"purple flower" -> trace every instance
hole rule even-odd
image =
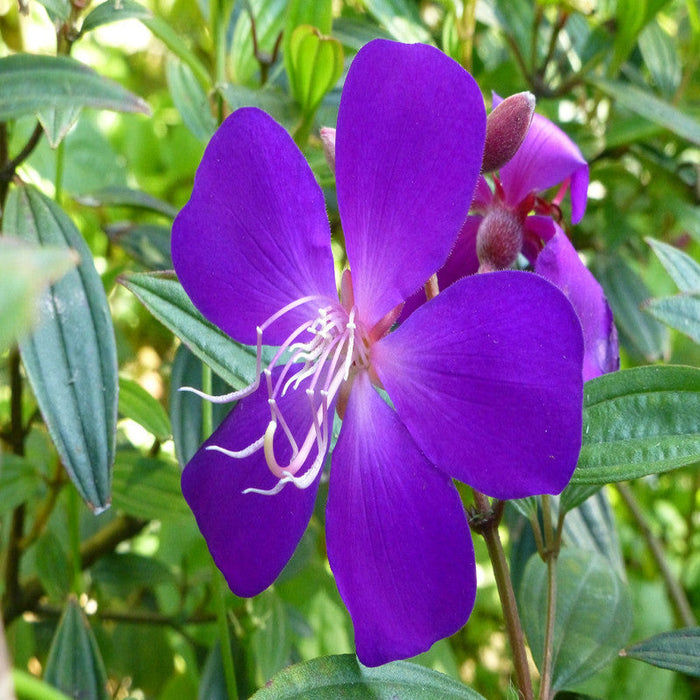
[[[326,519],[326,541],[330,564],[353,621],[358,656],[367,666],[415,655],[465,624],[475,597],[475,563],[468,524],[452,476],[500,499],[559,492],[570,479],[581,446],[581,329],[569,302],[552,284],[532,274],[511,272],[475,276],[454,284],[390,333],[404,300],[444,263],[464,220],[481,165],[485,128],[484,104],[475,82],[460,66],[432,47],[376,40],[361,49],[349,70],[340,105],[336,137],[337,194],[350,269],[344,273],[338,300],[324,200],[313,174],[287,133],[263,112],[250,108],[234,112],[213,136],[198,170],[191,199],[178,216],[173,227],[172,258],[183,286],[202,313],[238,341],[279,347],[252,387],[227,397],[242,399],[184,469],[181,487],[216,562],[236,595],[253,596],[271,584],[289,559],[309,522],[336,410],[344,420],[332,457]]]
[[[584,381],[619,368],[619,348],[612,313],[600,285],[583,263],[558,223],[561,217],[559,206],[567,191],[571,190],[572,222],[578,223],[585,212],[589,177],[588,166],[579,149],[563,131],[543,116],[535,114],[526,137],[518,150],[493,179],[493,191],[483,175],[479,179],[472,204],[472,214],[467,218],[449,258],[437,276],[441,289],[468,275],[511,268],[521,252],[538,273],[558,286],[570,300],[581,322],[584,335]],[[407,301],[400,320],[405,319],[426,300],[419,292]],[[559,188],[551,203],[542,196],[543,192],[558,184]],[[494,107],[501,103],[499,96],[494,96]]]

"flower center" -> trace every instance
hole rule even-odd
[[[244,491],[271,495],[278,493],[286,483],[292,483],[299,488],[306,488],[312,484],[322,467],[329,444],[333,421],[333,407],[340,391],[359,369],[369,367],[369,349],[371,342],[369,335],[357,318],[357,310],[353,303],[349,280],[343,284],[343,302],[330,303],[327,297],[313,296],[300,298],[279,310],[257,328],[257,354],[256,377],[253,383],[244,389],[223,396],[213,397],[190,388],[195,393],[217,403],[234,401],[248,396],[258,389],[263,376],[266,384],[271,417],[263,434],[253,443],[242,450],[234,451],[215,445],[209,445],[207,449],[216,450],[234,458],[244,458],[263,448],[267,465],[279,481],[272,490],[249,488]],[[271,361],[262,367],[262,349],[265,330],[293,310],[311,302],[321,302],[314,319],[306,321],[292,331],[275,353]],[[301,445],[297,442],[278,402],[289,391],[298,391],[303,381],[309,408],[309,426]],[[279,464],[274,442],[279,427],[292,450],[288,463]],[[273,370],[276,366],[281,369],[273,376]]]

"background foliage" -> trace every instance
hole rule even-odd
[[[47,683],[75,697],[210,698],[251,695],[290,663],[339,654],[281,677],[257,697],[294,697],[295,686],[320,699],[318,677],[332,673],[354,698],[370,687],[381,697],[399,683],[418,684],[446,697],[478,697],[472,691],[404,663],[369,672],[354,661],[350,622],[328,567],[323,537],[323,497],[295,556],[274,586],[251,601],[230,595],[180,494],[179,472],[213,422],[195,397],[170,390],[183,385],[244,386],[254,372],[254,353],[233,343],[198,316],[172,275],[145,273],[170,269],[170,223],[188,196],[205,144],[224,115],[243,105],[260,105],[292,132],[325,190],[337,250],[342,250],[331,172],[324,161],[318,128],[335,123],[343,77],[356,50],[374,37],[433,43],[474,72],[489,105],[491,95],[530,90],[538,97],[537,110],[562,126],[580,146],[592,168],[588,209],[583,221],[568,233],[609,295],[623,349],[623,372],[591,381],[586,393],[586,441],[575,480],[555,507],[566,514],[559,566],[553,686],[560,696],[690,698],[699,692],[700,648],[696,620],[700,610],[700,265],[700,12],[696,0],[441,0],[357,0],[314,2],[299,0],[104,0],[0,0],[0,527],[2,617],[9,656],[0,654],[0,679],[12,670],[18,696],[51,698]],[[464,629],[414,661],[467,684],[486,698],[515,697],[501,612],[485,547],[477,537],[480,583],[475,612]],[[508,541],[512,573],[535,665],[540,666],[545,572],[525,517],[537,517],[537,502],[508,506],[502,536]],[[687,631],[649,641],[655,635],[681,628]]]

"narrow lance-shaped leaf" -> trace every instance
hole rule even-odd
[[[98,512],[109,504],[111,471],[115,451],[118,385],[116,348],[110,312],[102,282],[95,268],[90,251],[72,222],[59,206],[31,186],[13,188],[7,202],[3,225],[29,243],[76,249],[81,260],[77,269],[70,272],[43,294],[40,301],[40,321],[35,331],[20,346],[23,363],[49,432],[64,465],[76,487],[91,508]]]
[[[668,669],[696,677],[700,677],[700,627],[692,627],[670,631],[659,634],[636,644],[624,650],[621,655],[627,657],[637,659],[658,667]]]
[[[103,25],[127,19],[147,19],[152,17],[152,13],[145,7],[134,0],[106,0],[91,10],[84,20],[81,29],[81,35]]]
[[[194,306],[180,284],[172,273],[140,273],[121,277],[120,281],[126,288],[133,292],[152,314],[181,339],[193,353],[212,368],[215,372],[237,390],[254,380],[256,349],[235,342],[231,338],[205,319]]]
[[[92,698],[96,700],[107,700],[106,673],[98,647],[86,617],[75,598],[70,598],[59,624],[50,649],[44,677],[47,682],[63,691],[73,698]]]
[[[700,368],[668,365],[634,368],[601,376],[586,383],[584,398],[583,443],[578,464],[572,479],[573,484],[605,484],[668,471],[700,460]]]
[[[124,378],[119,378],[119,399],[118,406],[119,412],[122,416],[133,420],[147,430],[161,442],[167,440],[171,433],[170,422],[164,408],[157,399],[152,396],[148,391],[135,381]]]
[[[396,698],[410,698],[414,700],[483,700],[482,696],[473,690],[441,673],[407,662],[394,662],[375,668],[363,667],[354,655],[338,655],[318,658],[288,667],[274,676],[266,685],[253,696],[252,700],[294,700],[302,697],[306,700],[335,700],[342,698],[349,700],[363,700],[368,697],[377,700],[392,700]]]
[[[673,246],[651,238],[646,238],[647,243],[651,246],[658,258],[681,292],[700,294],[700,264],[687,254]]]
[[[131,93],[118,84],[100,75],[89,67],[67,56],[51,56],[27,54],[17,54],[0,58],[0,121],[8,121],[26,114],[31,114],[54,108],[66,108],[89,107],[128,112],[150,113],[149,107],[142,99]]]

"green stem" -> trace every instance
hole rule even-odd
[[[522,700],[533,700],[533,693],[524,636],[509,571],[498,528],[504,505],[504,501],[496,501],[493,508],[485,495],[474,490],[476,513],[470,520],[470,527],[484,537],[494,573],[512,653],[518,691],[518,697]]]
[[[47,684],[43,681],[27,672],[17,669],[12,669],[11,674],[14,687],[18,700],[70,700],[69,696]]]
[[[221,651],[224,669],[227,692],[227,696],[229,700],[238,700],[238,695],[233,657],[231,646],[231,639],[226,606],[224,585],[222,582],[222,576],[216,567],[213,564],[213,583],[217,614],[217,621],[219,632]]]
[[[698,625],[684,590],[672,572],[666,558],[662,543],[654,534],[642,510],[628,485],[624,483],[619,483],[615,486],[637,524],[649,548],[661,574],[668,593],[678,616],[684,626],[693,627]]]
[[[54,200],[60,205],[62,196],[63,178],[65,159],[65,140],[62,140],[56,150],[55,188]]]
[[[554,628],[556,609],[557,583],[556,568],[558,553],[557,541],[552,526],[552,517],[549,496],[545,494],[542,498],[542,504],[544,527],[544,550],[548,576],[546,621],[542,671],[539,695],[539,700],[549,700],[551,693],[552,659],[552,650],[554,635]]]
[[[462,17],[457,23],[457,27],[461,45],[461,62],[465,69],[471,72],[473,60],[473,44],[476,22],[475,14],[476,6],[476,0],[463,0]]]
[[[69,544],[71,553],[72,579],[71,590],[78,597],[82,592],[82,568],[80,548],[81,541],[80,534],[80,498],[76,489],[71,487],[67,494],[68,500],[67,504],[68,516]]]
[[[213,431],[213,408],[211,403],[206,400],[202,400],[202,438],[207,439]],[[212,395],[212,372],[210,367],[203,363],[202,366],[202,391],[207,394]]]

